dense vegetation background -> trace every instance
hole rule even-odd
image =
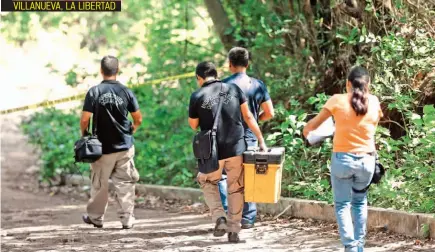
[[[253,53],[250,74],[265,81],[277,109],[277,118],[263,125],[270,145],[285,146],[288,153],[284,169],[283,196],[332,201],[328,168],[331,151],[331,141],[317,147],[306,147],[301,138],[301,130],[308,116],[315,114],[330,95],[343,91],[347,71],[352,65],[359,64],[369,69],[373,78],[371,91],[380,97],[385,115],[378,130],[377,141],[382,162],[388,169],[386,177],[380,185],[371,188],[370,203],[379,206],[420,212],[435,213],[435,31],[435,2],[411,0],[294,0],[290,1],[232,0],[193,0],[189,1],[175,0],[150,1],[124,0],[122,13],[8,13],[2,17],[2,35],[18,46],[40,39],[40,34],[55,31],[74,38],[74,48],[81,57],[68,61],[68,67],[56,68],[59,64],[48,62],[45,67],[64,76],[66,84],[74,87],[86,80],[98,78],[98,61],[102,55],[109,52],[119,57],[122,65],[122,74],[129,83],[136,84],[152,79],[193,71],[199,61],[210,60],[224,67],[227,50],[236,45],[247,47]],[[194,77],[134,88],[144,115],[144,122],[136,137],[136,163],[144,183],[196,186],[195,180],[196,170],[191,149],[191,138],[194,134],[187,125],[187,111],[189,95],[197,88]],[[41,178],[47,180],[56,175],[76,172],[73,162],[73,143],[79,137],[78,120],[80,109],[69,111],[50,109],[35,114],[22,126],[32,141],[41,147],[44,164]],[[96,64],[92,72],[82,62]],[[81,164],[80,169],[86,172],[87,166]]]

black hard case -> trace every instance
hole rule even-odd
[[[252,150],[245,151],[243,154],[243,159],[245,164],[255,164],[259,163],[274,164],[282,164],[285,158],[285,148],[283,147],[271,147],[267,152],[263,152]]]

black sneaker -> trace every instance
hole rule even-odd
[[[250,229],[254,227],[254,224],[252,223],[245,223],[241,225],[241,228],[244,229]]]
[[[97,228],[101,228],[104,226],[102,225],[98,225],[92,222],[88,215],[84,215],[83,214],[82,219],[86,224],[88,224],[92,225]]]
[[[133,216],[131,216],[129,217],[127,222],[126,223],[124,219],[124,221],[122,220],[126,217],[121,217],[121,222],[125,223],[122,226],[123,229],[132,229],[134,226],[135,221],[135,217]]]
[[[229,232],[228,235],[228,241],[231,243],[236,243],[240,242],[240,240],[238,234],[238,233],[233,232]]]
[[[124,225],[123,224],[122,229],[132,229],[134,226],[134,224],[130,224],[132,225]]]
[[[213,234],[216,237],[220,237],[224,235],[227,231],[227,221],[225,217],[221,217],[217,219],[216,222]]]

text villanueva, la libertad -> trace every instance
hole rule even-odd
[[[116,1],[13,1],[14,10],[19,11],[117,11],[117,5]]]

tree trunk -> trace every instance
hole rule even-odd
[[[300,38],[298,36],[294,37],[295,36],[292,37],[290,33],[286,32],[287,33],[283,33],[282,37],[284,41],[285,46],[284,47],[284,53],[289,56],[295,55],[299,50],[295,42]],[[282,18],[284,18],[289,15],[286,15],[286,9],[282,4],[275,1],[269,1],[268,3],[270,8],[277,14]],[[293,6],[291,2],[291,0],[289,0],[290,16],[292,19],[295,15]]]
[[[315,21],[315,17],[311,6],[311,1],[309,0],[303,0],[303,6],[302,10],[306,20],[308,30],[308,34],[307,39],[310,43],[310,47],[313,52],[313,57],[315,62],[318,64],[320,63],[321,59],[320,51],[316,40],[317,34],[314,21]]]
[[[227,14],[224,9],[220,1],[221,0],[204,0],[205,5],[212,20],[214,25],[214,27],[220,38],[226,50],[230,50],[235,44],[235,40],[232,34],[232,30],[233,28],[231,24]]]
[[[295,17],[295,11],[294,4],[293,0],[288,0],[289,10],[290,15],[291,17]]]

